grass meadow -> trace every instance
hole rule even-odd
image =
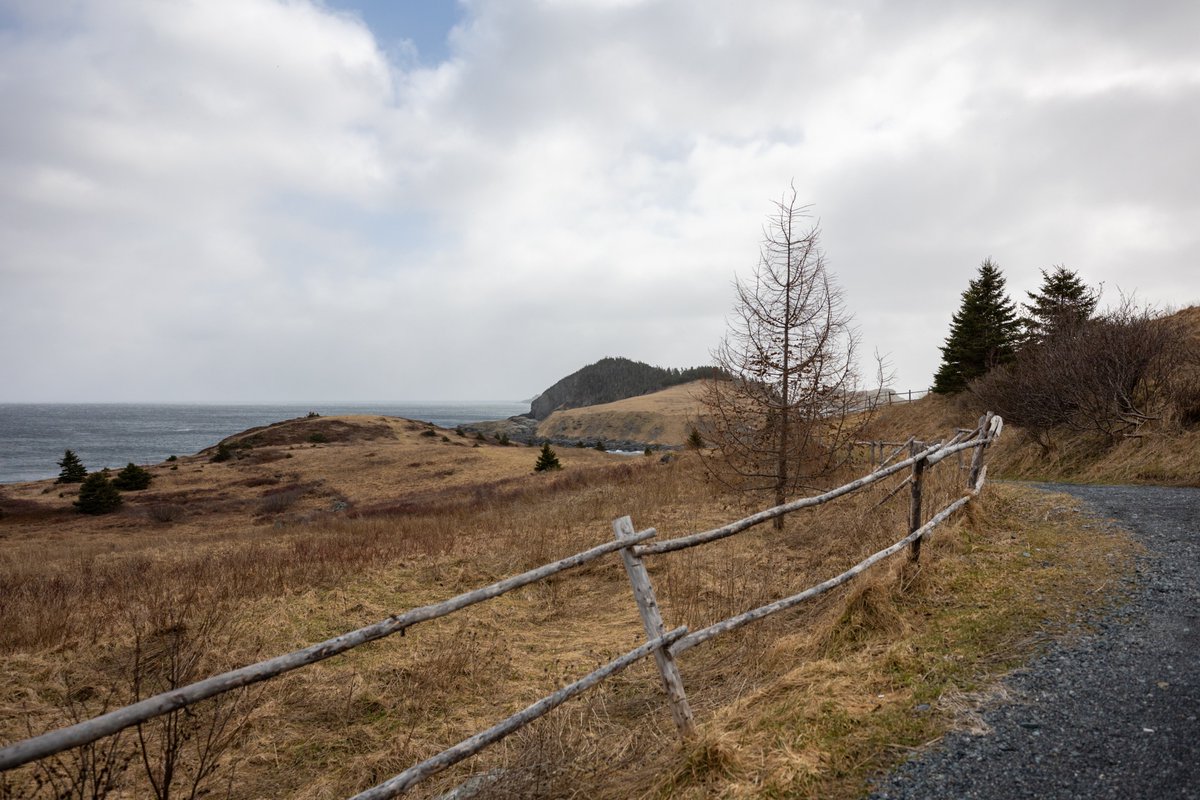
[[[377,417],[296,421],[233,438],[231,460],[212,464],[209,452],[154,466],[151,489],[130,494],[119,513],[91,519],[70,511],[71,490],[46,481],[2,487],[0,505],[0,741],[10,742],[209,675],[307,645],[608,541],[613,519],[626,514],[662,539],[714,527],[766,506],[762,497],[730,493],[708,482],[694,453],[669,460],[561,448],[562,472],[533,474],[537,449],[482,442],[419,423]],[[700,735],[686,743],[677,739],[652,660],[642,662],[484,752],[417,787],[409,796],[431,797],[481,775],[485,797],[689,798],[856,797],[874,775],[954,726],[972,725],[972,707],[1036,646],[1112,596],[1137,550],[1126,535],[1081,515],[1069,499],[991,483],[977,502],[932,536],[916,566],[901,555],[819,600],[687,651],[679,662]],[[0,797],[343,797],[370,787],[503,718],[643,641],[644,636],[619,556],[613,556],[301,670],[0,776]],[[692,630],[822,581],[906,534],[907,490],[889,496],[899,477],[838,502],[707,546],[656,557],[648,562],[667,628],[687,624]],[[949,458],[929,476],[927,515],[961,494],[965,476]]]

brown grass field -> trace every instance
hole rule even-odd
[[[485,444],[421,423],[372,417],[302,419],[230,439],[240,457],[212,464],[207,453],[152,467],[156,482],[111,516],[85,517],[70,509],[73,491],[46,481],[0,487],[0,741],[9,742],[211,673],[288,651],[610,540],[612,519],[623,515],[667,538],[729,522],[765,505],[761,498],[730,494],[707,482],[693,453],[670,462],[561,448],[562,472],[533,474],[536,449]],[[872,776],[953,726],[971,725],[971,707],[1043,640],[1112,597],[1136,550],[1127,535],[1081,516],[1070,500],[1012,486],[988,485],[982,497],[926,544],[919,568],[900,557],[814,603],[690,650],[679,662],[701,734],[686,744],[677,739],[652,662],[643,662],[477,756],[421,785],[409,796],[430,798],[475,775],[503,769],[479,797],[682,798],[857,797]],[[113,797],[172,796],[337,798],[363,790],[493,723],[644,640],[627,580],[617,555],[195,709],[136,731],[0,775],[1,797],[106,796],[80,787],[108,764]],[[763,529],[648,562],[667,626],[702,626],[828,578],[906,533],[907,492],[885,499],[894,482],[793,518],[782,532]],[[928,510],[961,493],[963,477],[949,459],[932,472]]]
[[[656,444],[680,445],[684,443],[700,410],[698,399],[704,383],[697,381],[676,386],[649,394],[609,403],[574,409],[555,411],[538,426],[538,435],[547,438],[556,437],[634,441]]]

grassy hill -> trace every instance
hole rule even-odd
[[[228,438],[234,458],[213,464],[208,452],[153,466],[152,488],[128,494],[120,512],[92,519],[70,510],[75,489],[45,481],[0,486],[0,742],[129,701],[135,670],[145,691],[168,686],[173,663],[183,682],[303,646],[611,540],[611,520],[626,513],[664,538],[715,527],[761,507],[761,498],[729,493],[707,481],[692,452],[671,462],[560,448],[561,473],[533,474],[536,449],[484,444],[426,424],[379,417],[342,417],[292,421]],[[1133,551],[1121,533],[1084,522],[1067,500],[998,485],[926,545],[920,571],[900,560],[814,603],[688,652],[681,666],[701,729],[696,742],[677,741],[653,666],[643,663],[411,794],[428,798],[488,769],[506,770],[493,797],[559,797],[583,790],[590,797],[857,797],[872,774],[956,723],[970,693],[1021,660],[1035,635],[1067,625],[1080,605],[1097,602]],[[615,557],[251,689],[234,702],[203,704],[181,721],[195,732],[227,719],[215,784],[232,797],[324,798],[351,795],[470,735],[631,647],[643,636],[624,571]],[[651,561],[651,574],[667,624],[699,627],[825,579],[903,533],[908,506],[882,486],[854,500],[790,519],[784,532],[763,529]],[[0,795],[33,796],[39,783],[68,781],[78,766],[69,752],[40,770],[28,767],[0,776]],[[115,742],[117,797],[148,794],[136,737],[129,733]],[[930,503],[953,489],[930,480]],[[150,764],[163,759],[152,743]]]
[[[582,408],[556,411],[538,425],[537,435],[546,438],[576,438],[585,440],[636,441],[650,444],[683,445],[700,410],[697,399],[702,382],[694,381],[645,395]]]
[[[530,415],[539,420],[543,420],[556,410],[598,405],[646,394],[713,375],[716,370],[712,367],[698,367],[683,369],[658,367],[625,358],[606,357],[563,378],[537,396],[531,403]]]

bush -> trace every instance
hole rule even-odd
[[[115,512],[122,504],[121,495],[108,476],[107,469],[100,472],[89,474],[81,485],[78,498],[74,504],[78,511],[86,514],[97,515]]]
[[[693,426],[687,439],[687,446],[693,449],[700,449],[704,447],[705,443],[703,437],[695,426]]]
[[[594,449],[601,452],[606,452],[606,447],[603,440],[599,440],[594,444]]]
[[[210,461],[216,463],[224,462],[230,460],[233,455],[232,448],[224,441],[218,444],[216,452],[211,458]]]
[[[62,460],[56,463],[62,468],[56,483],[81,483],[87,476],[87,471],[78,456],[72,451],[67,449]]]
[[[983,405],[1003,416],[1006,421],[1024,428],[1044,447],[1048,447],[1050,432],[1057,430],[1101,435],[1111,442],[1137,434],[1144,423],[1174,414],[1182,419],[1189,389],[1186,376],[1195,374],[1198,359],[1183,330],[1169,319],[1159,318],[1126,300],[1119,308],[1023,348],[1013,363],[998,369],[971,384],[971,391]]]
[[[307,438],[307,442],[317,444],[326,443],[329,441],[326,435],[321,432],[312,432]]]
[[[510,442],[508,435],[503,432],[499,432],[496,437],[498,443],[502,446],[508,446]]]
[[[545,442],[542,446],[539,456],[535,463],[534,470],[537,472],[562,469],[562,465],[548,442]]]
[[[177,504],[163,503],[150,506],[147,510],[147,514],[152,521],[160,523],[167,523],[176,521],[184,516],[185,510],[183,506]]]
[[[304,487],[294,485],[267,492],[258,503],[258,511],[262,514],[272,514],[281,512],[290,508],[306,494]]]
[[[143,468],[131,462],[116,475],[112,482],[117,489],[125,491],[136,491],[148,488],[153,478],[150,472]]]

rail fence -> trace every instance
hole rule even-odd
[[[308,647],[190,684],[78,723],[0,748],[0,771],[6,771],[100,739],[124,729],[237,688],[257,683],[446,615],[619,551],[623,561],[648,641],[489,728],[355,796],[352,800],[377,800],[398,796],[423,780],[467,758],[643,658],[652,656],[657,664],[675,725],[684,739],[695,735],[695,724],[678,665],[679,655],[720,635],[801,604],[843,584],[907,547],[912,561],[919,560],[922,539],[980,492],[986,479],[985,451],[1003,429],[1002,419],[988,411],[975,429],[960,429],[947,442],[860,442],[871,447],[871,472],[838,488],[770,508],[718,528],[663,541],[649,542],[657,533],[652,528],[637,532],[628,515],[613,522],[615,540],[435,604],[416,608]],[[693,632],[684,627],[666,630],[645,563],[646,558],[714,542],[793,512],[822,505],[855,492],[905,470],[911,472],[884,500],[907,486],[911,489],[908,534],[838,575],[812,587]],[[922,491],[927,470],[953,454],[964,471],[963,454],[974,449],[966,482],[966,493],[926,520],[922,516]]]

